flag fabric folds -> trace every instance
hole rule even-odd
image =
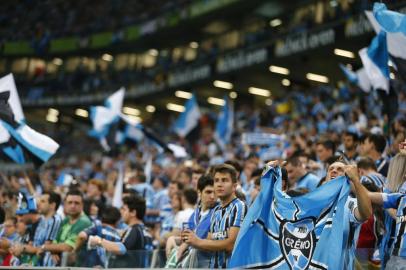
[[[174,124],[173,131],[181,137],[184,137],[192,130],[198,125],[200,117],[201,117],[200,111],[195,95],[194,95],[186,102],[185,107],[185,111],[180,114],[178,118]]]
[[[233,132],[234,116],[234,112],[233,105],[230,101],[228,97],[225,97],[224,100],[225,100],[225,104],[222,109],[222,111],[219,115],[217,120],[215,134],[214,132],[214,137],[219,145],[222,149],[225,149],[226,144],[230,143],[232,132]]]
[[[18,164],[24,164],[28,162],[33,162],[35,166],[39,167],[50,159],[55,154],[59,147],[57,143],[49,137],[34,130],[26,124],[23,112],[13,77],[11,74],[0,79],[0,150],[4,156]]]
[[[355,84],[364,91],[364,92],[369,93],[371,88],[371,84],[365,70],[365,68],[362,68],[356,71],[355,72],[350,70],[346,67],[340,63],[340,67],[343,72],[347,78],[351,83]]]
[[[229,265],[230,268],[259,268],[282,269],[343,269],[344,264],[343,237],[343,232],[349,224],[343,224],[344,209],[350,189],[348,181],[345,177],[340,177],[323,185],[314,191],[298,197],[290,197],[281,190],[282,184],[280,167],[274,168],[268,166],[261,177],[261,191],[248,212],[244,220],[237,238]]]
[[[388,94],[389,90],[389,81],[390,79],[388,62],[389,60],[389,56],[387,47],[386,34],[385,32],[381,31],[372,41],[369,47],[361,49],[359,52],[363,65],[373,88],[378,89],[385,90]]]

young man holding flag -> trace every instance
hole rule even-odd
[[[211,221],[210,230],[207,239],[198,238],[195,233],[190,230],[185,230],[182,234],[182,240],[197,249],[211,251],[215,254],[210,258],[210,268],[227,268],[227,264],[234,246],[241,225],[247,211],[247,207],[245,203],[236,197],[237,177],[237,172],[233,166],[226,164],[218,165],[214,170],[214,187],[215,195],[219,198],[221,203],[215,209]]]

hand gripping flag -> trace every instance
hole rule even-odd
[[[340,64],[339,66],[347,78],[350,82],[356,85],[364,91],[364,92],[369,93],[371,89],[371,84],[365,70],[365,68],[362,68],[356,71],[355,72],[350,70],[346,67],[344,65]]]
[[[340,177],[323,185],[314,191],[298,197],[290,197],[281,190],[282,182],[280,168],[267,167],[262,176],[260,193],[249,210],[238,235],[229,265],[230,268],[259,268],[282,269],[343,269],[344,254],[343,231],[348,224],[343,224],[344,207],[350,190],[346,177]]]
[[[19,164],[23,164],[28,162],[32,162],[38,167],[51,158],[56,152],[59,147],[57,143],[50,138],[42,134],[37,132],[28,126],[25,122],[24,116],[13,77],[11,74],[0,79],[0,152],[13,161]]]

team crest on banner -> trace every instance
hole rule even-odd
[[[282,250],[283,255],[285,259],[288,263],[291,269],[307,269],[311,261],[313,255],[315,244],[315,238],[314,230],[315,224],[314,219],[309,218],[297,221],[282,221],[280,225],[280,246]]]

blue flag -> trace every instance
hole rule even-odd
[[[174,125],[173,129],[179,136],[184,137],[192,130],[197,126],[201,115],[200,111],[195,95],[193,95],[192,98],[187,101],[185,105],[185,111],[180,114],[177,120]]]
[[[260,193],[249,210],[238,235],[229,265],[232,268],[260,268],[283,269],[332,269],[344,269],[343,233],[347,225],[343,220],[345,206],[350,188],[346,177],[340,177],[323,185],[312,192],[298,197],[290,197],[281,190],[282,182],[280,168],[267,167],[262,176]]]
[[[351,83],[355,84],[365,92],[370,92],[371,86],[371,81],[370,83],[367,73],[366,75],[365,67],[360,69],[355,72],[350,70],[346,67],[344,65],[340,64],[339,66],[347,78]]]
[[[219,115],[217,121],[214,137],[222,149],[225,149],[226,144],[230,143],[232,132],[233,132],[234,114],[233,105],[230,101],[228,97],[225,97],[225,104],[222,111]]]

